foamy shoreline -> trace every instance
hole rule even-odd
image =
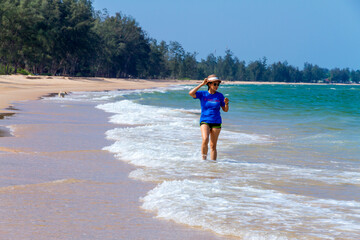
[[[107,119],[109,114],[95,108],[96,104],[83,102],[67,102],[30,100],[25,102],[15,102],[14,107],[20,109],[14,116],[0,120],[0,125],[13,127],[15,137],[4,136],[0,138],[0,162],[2,166],[0,173],[1,224],[0,228],[1,236],[5,239],[31,239],[35,234],[38,239],[196,239],[208,239],[219,240],[228,238],[218,236],[210,232],[187,227],[183,225],[154,218],[154,214],[141,210],[139,199],[154,187],[154,183],[146,183],[129,179],[128,175],[133,167],[114,158],[113,154],[101,149],[110,143],[104,136],[105,131],[114,127]]]

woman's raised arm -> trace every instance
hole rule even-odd
[[[193,97],[194,98],[196,98],[196,93],[202,86],[206,85],[208,80],[207,79],[206,77],[203,82],[201,84],[189,91],[189,95]]]

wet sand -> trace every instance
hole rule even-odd
[[[141,210],[139,198],[147,193],[155,184],[136,181],[128,178],[129,173],[134,167],[115,159],[111,153],[101,150],[105,146],[109,146],[111,142],[105,139],[105,131],[114,128],[114,125],[107,122],[108,115],[102,111],[94,108],[93,103],[79,103],[63,104],[50,101],[29,101],[15,103],[14,108],[19,109],[16,114],[0,120],[1,130],[10,127],[14,136],[5,136],[0,138],[0,212],[0,233],[1,239],[85,239],[227,239],[212,233],[154,218],[154,214]]]

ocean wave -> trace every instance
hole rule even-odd
[[[158,217],[184,224],[201,227],[225,235],[237,236],[243,239],[310,239],[315,238],[330,239],[335,235],[340,235],[344,238],[351,238],[355,239],[360,230],[360,203],[352,201],[341,201],[320,199],[290,194],[285,194],[278,191],[264,189],[254,186],[243,186],[235,185],[224,179],[209,180],[205,181],[188,180],[174,181],[165,181],[152,190],[143,199],[142,208],[156,212]],[[334,226],[330,233],[329,225]]]

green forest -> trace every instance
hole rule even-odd
[[[206,59],[196,60],[196,53],[187,52],[178,41],[159,41],[150,37],[141,27],[133,17],[117,13],[113,17],[105,11],[94,10],[91,0],[0,0],[0,74],[11,74],[18,73],[23,74],[46,75],[87,76],[122,78],[171,79],[202,79],[213,73],[227,80],[251,81],[288,82],[360,83],[360,70],[341,69],[337,68],[331,69],[322,68],[315,64],[305,63],[302,70],[289,64],[285,61],[268,64],[266,57],[246,63],[233,54],[231,50],[227,49],[222,57],[209,54]]]

